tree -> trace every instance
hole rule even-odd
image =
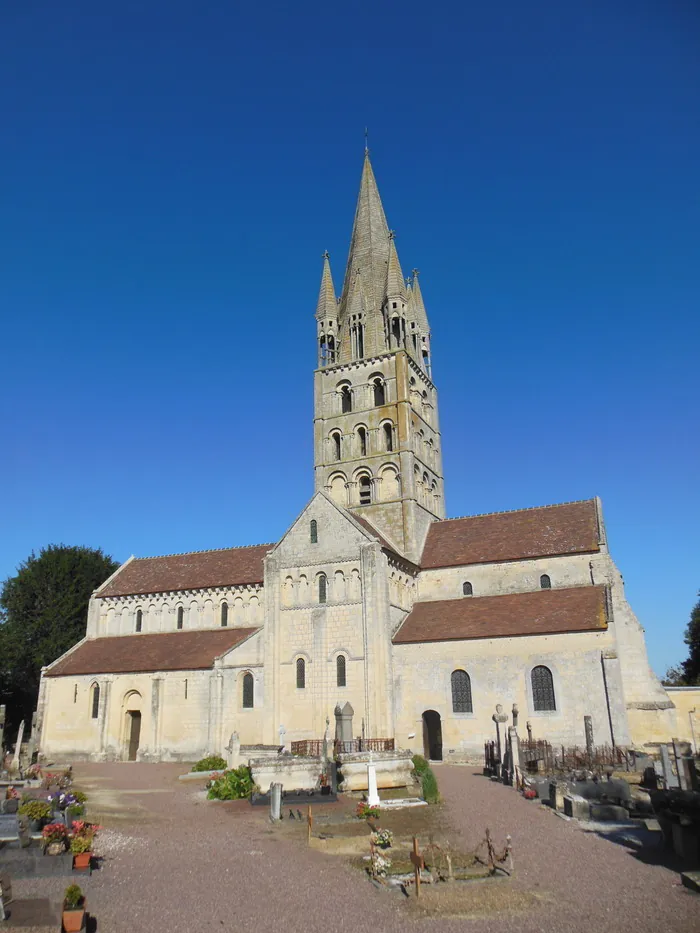
[[[16,727],[21,719],[29,720],[35,707],[42,666],[54,661],[85,635],[88,604],[92,592],[118,568],[119,564],[100,550],[62,545],[50,545],[37,555],[33,554],[20,565],[16,575],[5,580],[0,593],[0,702],[7,705],[8,731]]]
[[[665,686],[687,686],[683,672],[683,668],[682,664],[677,666],[673,666],[668,668],[661,683]]]
[[[700,684],[700,598],[691,612],[690,619],[686,628],[684,640],[689,649],[689,655],[687,659],[682,665],[684,679],[688,685]]]

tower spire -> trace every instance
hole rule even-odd
[[[337,305],[331,271],[330,264],[330,257],[327,249],[323,254],[323,267],[319,294],[316,312],[316,319],[320,321],[328,319],[334,319],[337,313]]]
[[[412,296],[413,309],[417,326],[423,335],[428,335],[430,332],[430,328],[420,286],[419,281],[419,270],[415,268],[412,271],[412,288],[411,292]]]
[[[406,301],[406,292],[404,279],[397,253],[395,242],[395,233],[392,229],[389,233],[389,254],[387,268],[386,291],[386,298],[401,298]]]

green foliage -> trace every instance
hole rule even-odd
[[[70,844],[70,850],[72,854],[81,854],[92,851],[93,843],[93,835],[76,835],[72,837]]]
[[[250,767],[243,765],[236,769],[226,771],[217,779],[211,782],[207,795],[209,799],[232,800],[250,797],[253,789],[253,782]]]
[[[682,665],[668,668],[661,683],[665,686],[686,686],[687,684],[683,674]]]
[[[434,772],[429,766],[422,774],[422,794],[427,803],[431,804],[435,804],[439,802],[438,784]]]
[[[414,771],[420,776],[426,772],[429,768],[429,764],[427,760],[421,755],[416,754],[412,757]]]
[[[38,820],[51,818],[52,812],[51,804],[45,801],[35,799],[31,799],[21,803],[18,809],[18,813],[25,816],[31,820]]]
[[[17,727],[21,719],[30,720],[36,703],[41,667],[54,661],[85,635],[89,595],[119,567],[118,563],[98,549],[51,545],[21,563],[16,575],[5,580],[0,593],[0,703],[7,704],[8,724],[6,735]]]
[[[84,792],[77,790],[70,791],[78,804],[82,805],[86,803],[88,798]]]
[[[83,905],[83,894],[81,888],[77,885],[73,884],[66,888],[64,894],[64,906],[68,909],[76,909]]]
[[[202,759],[192,766],[191,770],[192,772],[215,771],[222,771],[226,769],[227,763],[221,756],[210,756]]]

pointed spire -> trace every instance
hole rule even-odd
[[[387,275],[385,293],[385,298],[402,298],[406,300],[406,293],[403,275],[397,253],[395,242],[395,235],[394,231],[389,231],[389,254],[387,268]]]
[[[337,304],[330,266],[328,250],[323,253],[323,268],[319,295],[316,312],[316,320],[336,319],[337,311]]]
[[[415,319],[419,329],[424,336],[430,333],[430,328],[419,282],[419,269],[412,269],[412,281],[411,294]]]
[[[361,273],[364,291],[370,307],[378,312],[381,306],[386,282],[386,271],[389,251],[388,226],[372,167],[368,150],[365,150],[364,160],[360,188],[355,215],[341,303],[341,315],[345,316],[345,307],[351,283],[358,269]]]

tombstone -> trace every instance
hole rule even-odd
[[[15,751],[12,761],[11,768],[12,772],[19,772],[20,768],[20,754],[25,725],[25,721],[22,720],[19,727]]]
[[[227,755],[227,768],[232,769],[238,767],[240,755],[240,739],[237,732],[232,732],[229,743],[225,748]]]
[[[517,783],[519,778],[519,772],[522,771],[522,764],[519,737],[515,726],[511,726],[508,730],[509,752],[510,750],[511,783]]]
[[[492,715],[492,719],[496,725],[497,749],[498,758],[499,762],[503,761],[503,754],[501,742],[500,724],[505,724],[508,720],[508,715],[503,712],[503,708],[501,704],[497,704],[495,713]]]
[[[666,744],[661,744],[660,747],[662,773],[666,789],[669,789],[678,787],[678,782],[677,778],[673,773],[669,751]]]
[[[517,704],[513,702],[512,709],[513,727],[517,728],[518,724],[519,709]]]
[[[369,806],[376,807],[380,805],[380,799],[378,794],[378,790],[375,765],[372,763],[370,754],[370,761],[367,766],[368,784],[368,789],[367,802]]]
[[[688,790],[689,788],[685,771],[682,765],[682,758],[679,746],[679,740],[673,737],[672,742],[673,753],[676,766],[676,771],[678,778],[678,785],[681,790]]]
[[[327,715],[325,726],[322,745],[322,760],[323,770],[325,774],[325,767],[329,757],[329,742],[328,738],[329,726],[329,718]]]
[[[584,715],[584,721],[585,735],[587,754],[592,757],[594,753],[594,743],[592,719],[591,715]]]
[[[336,721],[335,734],[335,740],[343,743],[352,742],[353,738],[352,725],[354,710],[350,703],[347,702],[341,707],[339,703],[335,707],[334,713]]]
[[[566,782],[560,781],[551,781],[549,785],[549,800],[551,808],[560,811],[564,809],[564,797],[570,793]]]
[[[277,782],[270,785],[270,819],[274,822],[281,820],[282,784]]]

